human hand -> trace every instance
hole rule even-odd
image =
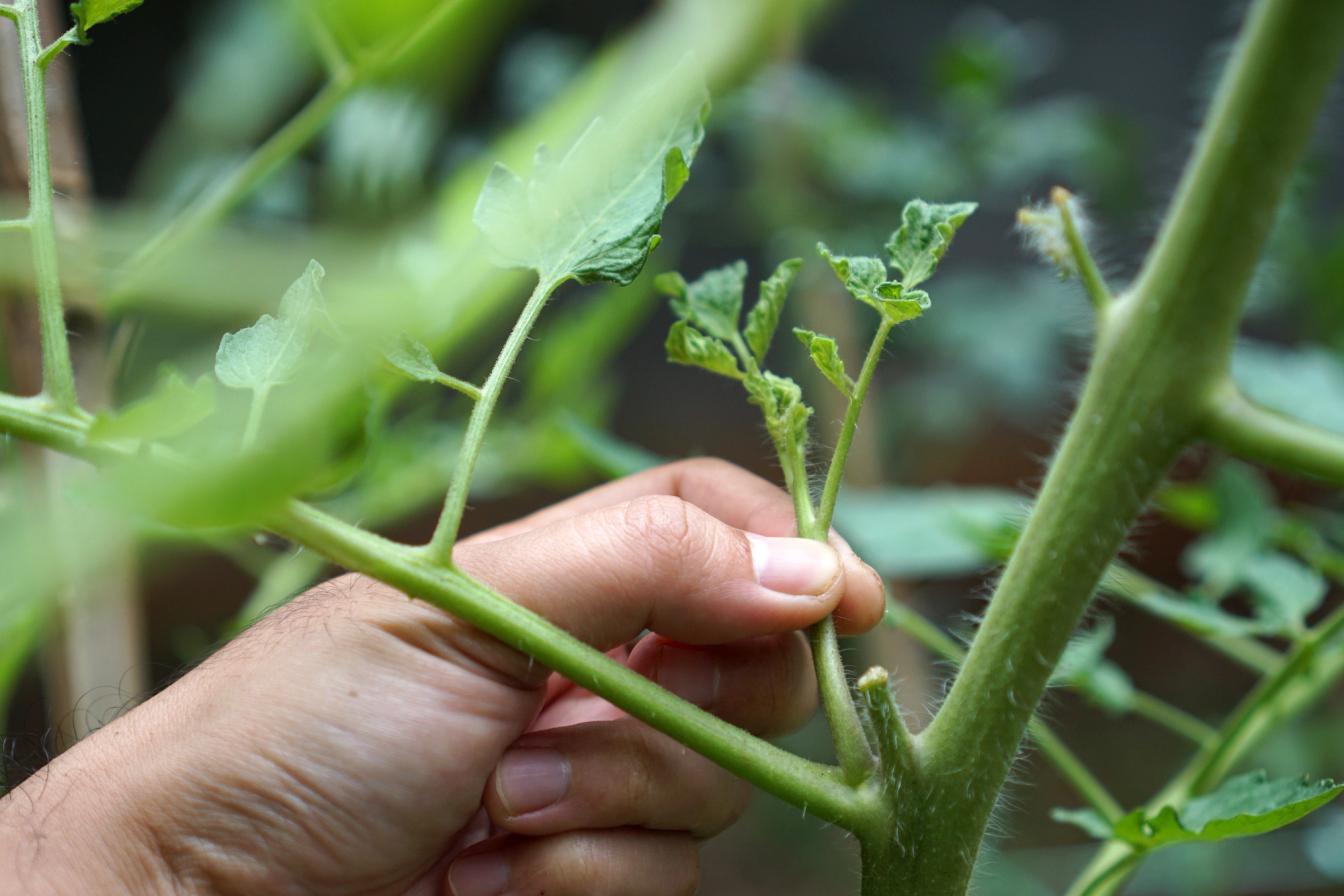
[[[35,893],[128,889],[135,892],[452,894],[466,896],[530,893],[657,896],[692,892],[696,881],[695,843],[736,820],[747,788],[718,767],[438,609],[359,576],[345,576],[310,591],[268,616],[170,688],[57,759],[0,803],[7,846],[0,846],[0,877]],[[778,734],[801,725],[815,710],[816,692],[806,642],[796,631],[834,612],[842,632],[867,629],[882,615],[881,581],[850,552],[796,539],[789,497],[765,481],[719,461],[691,461],[663,467],[607,485],[459,544],[454,559],[461,568],[691,701],[760,735]]]

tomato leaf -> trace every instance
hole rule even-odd
[[[812,360],[820,372],[847,398],[853,398],[855,386],[854,382],[845,371],[844,363],[839,354],[835,339],[801,328],[796,328],[792,331],[807,349]]]
[[[831,267],[836,276],[853,297],[875,309],[892,323],[897,324],[919,317],[930,305],[928,294],[921,290],[907,290],[902,283],[888,279],[886,265],[881,259],[870,256],[845,256],[833,254],[824,243],[818,243],[818,251]]]
[[[743,333],[747,343],[759,364],[763,364],[782,315],[782,311],[788,292],[802,265],[802,259],[794,258],[782,262],[766,281],[761,282],[758,300],[749,313]]]
[[[141,5],[144,0],[82,0],[71,5],[70,11],[76,23],[80,41],[87,41],[87,31],[93,27],[132,10]]]
[[[291,380],[300,365],[314,329],[330,325],[320,287],[325,270],[315,261],[310,261],[305,271],[286,291],[280,303],[279,318],[265,313],[251,326],[223,336],[216,354],[215,373],[220,383],[232,388],[262,391]]]
[[[670,330],[665,344],[668,360],[674,363],[696,367],[727,377],[741,380],[743,375],[731,350],[719,340],[701,333],[683,319],[675,323]]]
[[[546,283],[574,279],[581,283],[607,281],[625,285],[635,279],[658,241],[663,212],[689,177],[689,167],[702,140],[708,107],[707,94],[701,84],[690,99],[672,94],[679,79],[673,77],[635,105],[633,113],[615,127],[598,118],[558,162],[544,148],[538,149],[533,170],[526,181],[500,163],[490,172],[475,208],[475,220],[501,266],[534,269]]]
[[[431,351],[423,344],[403,334],[382,352],[383,358],[397,371],[413,381],[428,383],[440,383],[445,376],[435,361]]]
[[[89,438],[104,440],[130,439],[139,440],[159,440],[181,434],[207,418],[215,409],[215,383],[207,376],[200,377],[194,385],[188,385],[176,370],[166,367],[161,369],[155,387],[148,395],[115,411],[99,412],[90,427]]]
[[[892,265],[902,273],[901,282],[908,290],[931,277],[950,244],[956,232],[977,207],[974,202],[962,202],[945,204],[929,203],[915,198],[904,206],[901,227],[891,235],[886,246]]]
[[[747,268],[745,262],[738,261],[720,268],[710,270],[689,285],[680,274],[670,273],[659,276],[655,282],[658,289],[671,297],[670,305],[678,317],[706,335],[730,344],[737,338]]]

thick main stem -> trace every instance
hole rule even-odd
[[[933,789],[912,859],[889,891],[958,896],[965,892],[988,818],[1053,668],[1112,556],[1175,455],[1194,436],[1210,392],[1221,382],[1245,291],[1283,189],[1305,146],[1344,45],[1344,5],[1325,0],[1263,0],[1254,7],[1157,242],[1131,295],[1116,303],[1100,337],[1081,399],[1035,506],[950,695],[923,738],[924,773]]]
[[[526,303],[479,394],[471,413],[442,511],[431,540],[426,549],[431,558],[444,565],[450,565],[453,546],[457,539],[473,475],[495,407],[517,359],[548,299],[563,280],[543,275]]]
[[[64,313],[59,272],[53,207],[54,201],[50,169],[44,71],[40,61],[43,52],[37,0],[20,0],[15,6],[25,102],[29,197],[28,220],[37,294],[42,350],[43,390],[59,408],[70,411],[78,406]]]

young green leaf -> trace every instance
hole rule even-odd
[[[729,348],[717,339],[702,334],[682,319],[675,323],[670,330],[665,345],[669,362],[698,367],[717,374],[739,380],[743,378],[737,359]]]
[[[903,210],[901,227],[892,234],[886,246],[892,265],[901,272],[903,285],[909,290],[931,276],[959,228],[976,209],[976,203],[964,202],[944,204],[930,203],[917,199],[907,203]]]
[[[659,239],[658,232],[665,208],[689,177],[689,167],[702,140],[708,104],[703,85],[689,99],[676,95],[677,73],[638,104],[629,118],[613,128],[598,118],[557,164],[540,149],[531,175],[526,182],[500,163],[489,174],[476,206],[474,218],[501,266],[534,269],[543,280],[552,283],[572,278],[581,283],[605,281],[626,285],[636,277]]]
[[[312,332],[319,327],[331,328],[320,286],[325,271],[316,261],[310,261],[302,275],[288,287],[280,303],[278,318],[265,313],[253,326],[224,335],[216,355],[215,373],[221,383],[232,388],[262,391],[288,381],[294,375],[308,347]]]
[[[803,402],[801,388],[794,380],[765,371],[760,374],[746,377],[744,382],[750,402],[761,408],[768,429],[777,441],[799,443],[806,439],[807,423],[814,411]]]
[[[868,256],[835,256],[824,243],[818,243],[818,251],[831,267],[837,277],[853,297],[878,311],[892,324],[899,324],[917,317],[930,307],[930,297],[922,290],[907,289],[899,282],[888,280],[886,265],[879,258]]]
[[[763,364],[778,326],[788,292],[802,265],[802,259],[794,258],[782,262],[768,278],[760,284],[759,298],[749,313],[744,330],[744,336],[758,364]]]
[[[831,337],[820,335],[812,331],[796,327],[793,332],[808,351],[812,360],[822,374],[847,398],[853,398],[855,383],[847,374],[835,340]]]
[[[215,374],[222,384],[231,388],[259,391],[288,381],[298,368],[308,344],[308,333],[289,319],[279,319],[264,313],[253,326],[223,335],[216,355]]]
[[[1211,842],[1266,833],[1293,823],[1333,800],[1344,790],[1344,786],[1327,779],[1311,781],[1304,777],[1269,780],[1265,772],[1258,771],[1230,779],[1212,793],[1191,800],[1179,809],[1167,805],[1151,816],[1143,809],[1135,810],[1110,825],[1090,811],[1054,810],[1055,820],[1078,825],[1095,837],[1119,839],[1140,850],[1149,850],[1186,842]]]
[[[71,5],[70,10],[78,28],[79,38],[82,42],[87,39],[87,31],[93,27],[132,10],[142,4],[143,0],[82,0]]]
[[[709,271],[689,285],[677,272],[660,275],[655,282],[657,289],[671,297],[670,305],[678,317],[706,335],[731,345],[738,337],[738,324],[740,316],[747,268],[745,262],[739,261]]]
[[[176,370],[166,367],[161,370],[155,387],[148,395],[118,410],[98,413],[90,427],[89,437],[96,440],[132,439],[149,441],[169,438],[187,431],[210,415],[215,409],[214,381],[207,376],[200,377],[194,385],[188,385]]]
[[[1313,569],[1281,552],[1267,551],[1256,555],[1245,566],[1241,575],[1255,604],[1256,616],[1271,631],[1290,635],[1302,632],[1308,615],[1319,607],[1327,592],[1328,586],[1324,578]]]
[[[394,369],[412,381],[437,384],[446,386],[474,398],[479,398],[480,390],[477,386],[444,373],[437,365],[430,350],[424,344],[403,335],[382,351],[384,360]]]

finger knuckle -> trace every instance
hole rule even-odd
[[[704,527],[689,504],[678,498],[667,496],[646,496],[627,502],[622,513],[623,527],[630,538],[634,539],[640,548],[649,553],[654,560],[674,565],[680,564],[689,554],[694,553],[694,543]]]

